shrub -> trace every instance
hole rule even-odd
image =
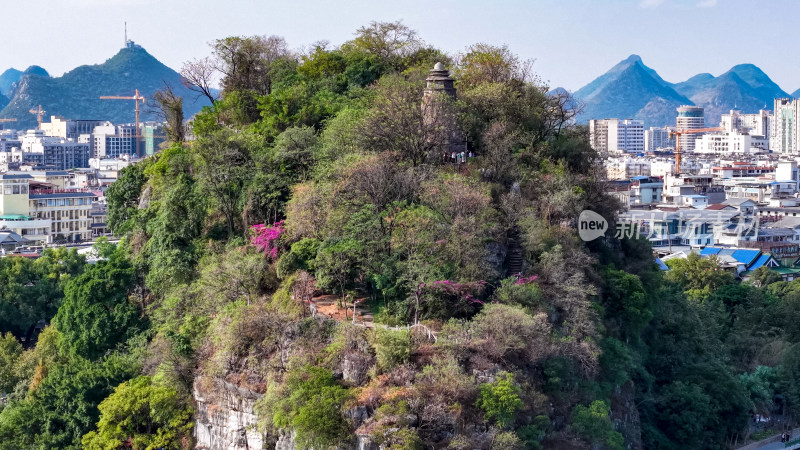
[[[621,434],[614,430],[614,426],[609,417],[610,409],[606,402],[599,400],[593,402],[589,407],[582,405],[577,405],[573,410],[573,422],[572,426],[575,432],[587,439],[592,443],[596,445],[601,445],[610,450],[622,450],[624,447],[624,441]]]
[[[497,380],[491,383],[485,383],[479,386],[479,393],[476,406],[484,411],[486,420],[490,420],[495,422],[502,427],[506,427],[512,423],[516,412],[524,406],[520,398],[521,390],[514,382],[514,376],[510,373],[506,373],[501,378],[499,375]]]
[[[381,370],[388,371],[397,366],[408,362],[411,350],[411,344],[410,333],[405,330],[396,330],[376,329],[375,350],[378,365]]]

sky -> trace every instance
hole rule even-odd
[[[351,39],[358,28],[372,21],[402,21],[429,44],[452,54],[464,51],[469,45],[480,42],[507,46],[522,59],[534,59],[533,70],[550,86],[577,90],[631,54],[638,54],[667,81],[679,82],[704,71],[718,76],[737,63],[755,63],[788,93],[800,88],[793,25],[800,12],[800,0],[389,0],[356,1],[351,0],[60,0],[2,0],[0,10],[4,19],[0,32],[0,72],[11,66],[20,70],[36,63],[56,77],[82,64],[98,64],[113,56],[123,45],[125,21],[129,37],[167,65],[178,71],[185,61],[210,55],[210,41],[228,36],[282,35],[292,48],[301,50],[322,39],[336,45]]]

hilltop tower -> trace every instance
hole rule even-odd
[[[458,129],[454,102],[457,100],[457,92],[454,84],[454,80],[441,62],[437,62],[426,79],[426,86],[423,93],[422,106],[424,123],[432,128],[441,130],[444,142],[444,151],[448,153],[457,152],[466,152],[466,140],[463,133]]]

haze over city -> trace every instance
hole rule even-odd
[[[792,55],[793,40],[782,38],[789,30],[780,31],[779,18],[798,16],[800,3],[790,0],[759,2],[743,0],[552,0],[483,2],[474,0],[368,2],[348,0],[283,2],[252,0],[215,1],[97,0],[37,0],[4,4],[4,16],[21,18],[4,22],[0,37],[5,44],[0,59],[1,68],[15,67],[21,70],[32,64],[41,65],[55,77],[79,65],[102,63],[122,46],[124,21],[128,23],[129,36],[167,65],[178,70],[185,61],[210,54],[207,42],[230,35],[274,34],[285,37],[290,46],[298,50],[322,39],[337,45],[352,38],[356,29],[372,21],[401,21],[418,32],[423,39],[450,53],[462,52],[468,44],[479,42],[508,46],[523,59],[535,59],[534,70],[550,85],[576,90],[630,54],[638,54],[667,81],[678,82],[705,71],[717,76],[736,64],[748,62],[763,68],[787,93],[798,89],[800,81]],[[60,30],[57,39],[45,30]]]

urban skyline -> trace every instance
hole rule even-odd
[[[350,1],[331,3],[316,1],[285,3],[238,0],[224,4],[211,0],[158,2],[154,0],[68,0],[52,4],[44,0],[5,5],[7,17],[37,15],[38,29],[63,28],[64,23],[74,24],[60,35],[58,47],[52,45],[50,34],[34,32],[26,21],[9,21],[0,36],[8,44],[0,61],[0,71],[12,67],[22,70],[35,63],[57,76],[80,65],[101,63],[122,46],[125,21],[130,37],[176,71],[185,61],[209,55],[209,41],[231,35],[275,34],[285,37],[292,48],[302,50],[321,38],[336,46],[353,37],[354,30],[373,21],[403,21],[427,42],[455,55],[474,42],[506,45],[522,59],[535,59],[534,70],[551,87],[562,86],[573,92],[632,53],[640,54],[647,65],[657,70],[669,82],[679,82],[704,71],[718,76],[737,63],[757,64],[788,93],[800,88],[800,78],[786,55],[791,53],[791,41],[774,38],[780,30],[754,26],[760,23],[767,25],[776,17],[789,17],[800,11],[800,3],[782,0],[757,5],[743,0],[610,0],[605,2],[540,0],[533,2],[506,0],[487,6],[483,2],[446,0],[433,4],[417,0],[378,4]],[[729,45],[733,37],[737,45]]]

